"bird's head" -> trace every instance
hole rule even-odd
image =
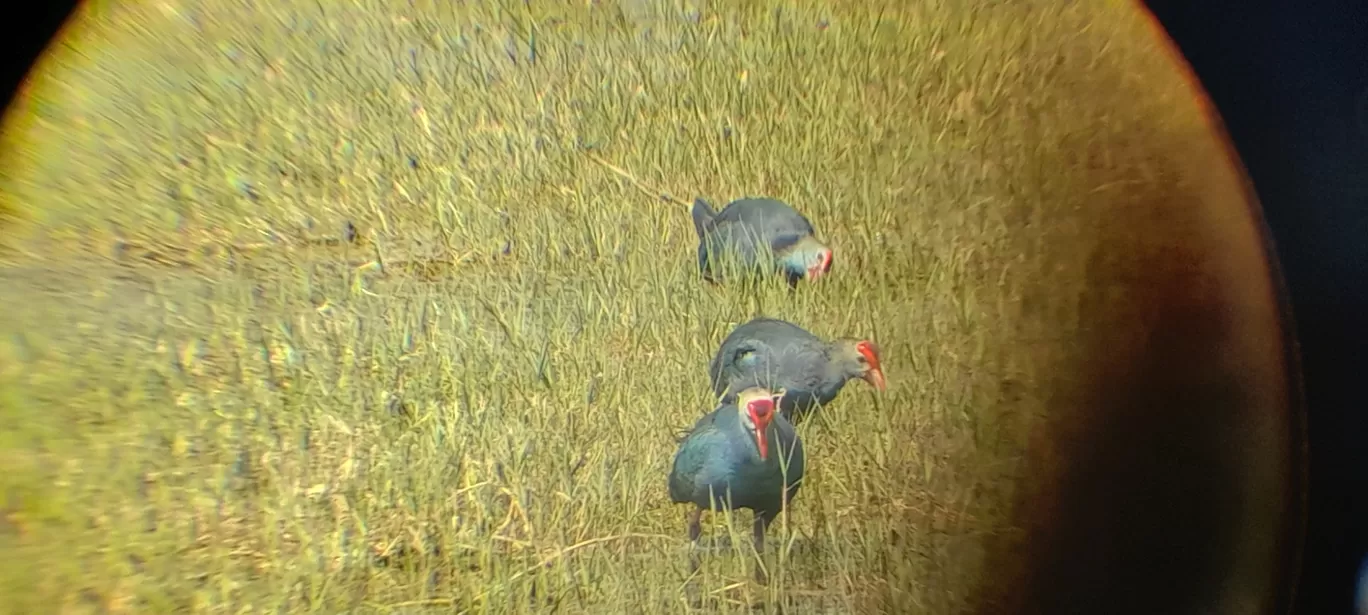
[[[834,253],[831,248],[823,246],[813,252],[813,256],[810,258],[806,268],[806,277],[810,280],[814,281],[826,275],[830,270],[833,264]]]
[[[736,406],[742,423],[755,438],[761,460],[767,460],[769,454],[766,433],[774,418],[778,399],[782,397],[782,393],[775,393],[763,387],[750,387],[736,394]]]
[[[841,339],[837,344],[837,358],[847,378],[858,378],[866,381],[877,390],[882,391],[886,390],[886,383],[881,364],[879,348],[872,340]]]
[[[780,252],[780,258],[784,268],[791,276],[804,277],[811,281],[818,280],[829,273],[833,264],[834,252],[831,248],[811,236],[807,235],[793,240],[792,244],[784,247]]]

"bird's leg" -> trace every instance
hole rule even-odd
[[[691,575],[696,572],[700,565],[699,556],[699,547],[698,542],[701,535],[701,520],[702,508],[696,507],[688,513],[686,518],[690,543],[690,566],[689,571]]]
[[[755,576],[756,581],[761,584],[766,584],[768,579],[765,570],[764,563],[764,550],[765,536],[770,520],[769,516],[762,514],[756,514],[754,518],[753,529],[753,536],[754,546],[757,553],[758,559],[756,563]]]
[[[703,509],[699,507],[695,507],[686,514],[686,520],[690,541],[689,552],[689,574],[691,578],[686,584],[685,591],[691,608],[701,608],[702,602],[697,585],[697,579],[692,578],[697,572],[700,566],[700,558],[698,541],[701,536],[701,517]]]

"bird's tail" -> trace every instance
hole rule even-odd
[[[717,213],[703,198],[696,198],[693,204],[691,212],[694,225],[696,232],[701,239],[704,234],[706,226],[716,217]]]

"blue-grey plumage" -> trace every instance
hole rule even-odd
[[[815,232],[809,220],[786,203],[771,198],[742,198],[730,203],[720,211],[716,211],[704,199],[696,198],[691,212],[695,229],[699,238],[698,257],[700,270],[705,280],[714,283],[724,280],[720,261],[734,258],[740,269],[754,275],[762,275],[776,272],[782,274],[792,288],[801,279],[815,280],[828,273],[833,263],[833,251],[815,237]]]
[[[850,338],[840,338],[829,342],[788,321],[764,317],[758,317],[738,326],[725,338],[709,364],[709,373],[713,392],[726,402],[729,390],[736,391],[751,386],[759,386],[784,392],[780,407],[781,412],[789,421],[800,422],[816,408],[831,403],[851,379],[863,379],[880,391],[886,388],[879,348],[873,341]]]
[[[700,517],[703,510],[715,508],[719,510],[751,509],[754,514],[754,538],[757,550],[762,551],[765,530],[796,496],[804,473],[805,459],[802,444],[792,424],[775,411],[776,394],[764,388],[753,387],[736,393],[733,401],[719,406],[697,422],[688,436],[681,442],[674,458],[667,488],[673,503],[693,504],[688,519],[690,541],[697,541],[701,532]]]

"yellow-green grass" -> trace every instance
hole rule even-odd
[[[972,607],[985,581],[986,540],[1006,533],[1030,424],[1050,411],[1051,391],[1082,362],[1080,309],[1125,301],[1123,286],[1103,286],[1121,249],[1161,251],[1170,239],[1145,233],[1185,211],[1148,205],[1190,200],[1222,155],[1154,30],[1132,2],[798,2],[503,2],[140,2],[91,4],[62,37],[7,120],[2,201],[27,220],[6,230],[12,262],[0,271],[6,340],[0,480],[0,604],[10,612],[684,612],[688,607],[683,507],[670,504],[664,485],[678,434],[711,406],[704,365],[729,328],[757,314],[787,318],[823,336],[870,335],[881,345],[890,389],[880,396],[858,381],[802,430],[810,470],[787,525],[772,528],[769,587],[752,584],[747,549],[711,554],[694,584],[724,612],[756,603],[797,613],[954,612]],[[720,206],[744,194],[782,197],[807,214],[837,253],[833,275],[790,296],[778,278],[758,289],[700,283],[687,204],[695,194]],[[348,222],[359,232],[353,244],[337,238]]]

